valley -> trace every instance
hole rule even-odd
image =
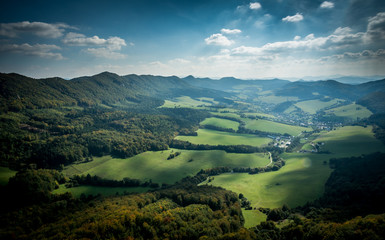
[[[248,205],[242,206],[243,226],[250,229],[270,218],[265,209],[277,209],[285,205],[293,209],[315,201],[323,196],[326,184],[333,171],[330,165],[330,159],[357,157],[378,152],[385,153],[382,119],[378,104],[359,105],[360,99],[383,87],[385,80],[376,81],[362,90],[352,85],[347,85],[351,90],[348,95],[344,89],[328,91],[337,84],[332,81],[320,81],[313,83],[300,83],[281,80],[250,80],[226,79],[216,80],[188,78],[127,75],[122,77],[111,73],[102,73],[98,75],[68,81],[55,79],[41,81],[41,98],[32,97],[34,93],[20,83],[17,90],[8,81],[40,81],[17,75],[1,75],[0,82],[3,88],[0,121],[3,130],[1,137],[4,144],[1,151],[1,181],[4,186],[18,171],[29,169],[56,169],[66,178],[51,192],[55,197],[70,193],[76,198],[86,199],[101,194],[107,197],[161,191],[190,184],[206,188],[221,187],[247,199]],[[95,87],[92,91],[79,89],[87,82]],[[23,92],[20,98],[13,97],[15,92]]]

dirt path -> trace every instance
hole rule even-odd
[[[271,152],[268,152],[269,154],[270,163],[266,165],[266,167],[272,164],[273,160],[272,162],[272,157]]]

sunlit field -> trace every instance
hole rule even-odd
[[[286,153],[281,156],[286,160],[286,165],[278,171],[252,175],[241,173],[223,174],[214,178],[215,179],[209,183],[216,186],[220,186],[238,193],[243,193],[251,202],[253,207],[264,207],[275,208],[287,204],[291,207],[299,206],[316,199],[321,196],[324,190],[324,185],[332,170],[329,167],[327,163],[330,158],[345,157],[353,156],[380,151],[385,152],[385,146],[378,140],[373,135],[371,126],[366,128],[358,126],[347,126],[333,131],[322,134],[313,142],[324,142],[323,150],[332,152],[329,154],[303,153]]]
[[[0,167],[0,185],[6,185],[8,182],[9,178],[13,177],[16,173],[16,171],[11,170],[8,168],[4,167]]]
[[[357,118],[361,119],[370,117],[373,113],[365,107],[354,103],[352,104],[351,104],[335,108],[328,110],[325,111],[326,115],[330,115],[332,114],[338,117],[343,117],[348,118],[352,120],[357,120]]]
[[[342,100],[334,99],[326,102],[318,100],[311,100],[299,102],[294,105],[298,107],[301,109],[305,112],[312,114],[314,114],[318,111],[327,107],[329,107],[337,103]]]
[[[66,168],[64,172],[67,176],[86,174],[96,175],[105,178],[119,180],[127,177],[144,181],[151,179],[152,181],[160,184],[165,183],[171,184],[187,176],[196,175],[201,169],[205,169],[222,166],[237,167],[260,167],[269,164],[269,155],[261,153],[246,154],[228,153],[220,150],[200,151],[172,149],[170,150],[151,152],[147,152],[125,159],[112,158],[111,156],[95,157],[94,161],[86,163],[72,165]],[[171,153],[180,152],[181,154],[173,159],[167,160]]]
[[[199,124],[202,125],[209,125],[217,127],[226,128],[232,129],[236,131],[237,129],[238,131],[239,123],[237,122],[225,119],[218,118],[212,117],[211,118],[207,118]]]
[[[161,107],[171,108],[178,107],[198,108],[203,108],[197,106],[211,106],[211,105],[216,102],[213,99],[209,98],[200,98],[200,100],[195,100],[188,96],[183,96],[181,97],[177,97],[176,99],[172,100],[165,100],[165,102]]]
[[[291,97],[281,96],[269,95],[267,96],[259,96],[256,100],[268,103],[277,104],[278,104],[289,101],[296,101],[300,99],[297,97]]]
[[[199,129],[197,132],[199,136],[177,136],[176,139],[190,142],[194,144],[222,145],[243,145],[260,146],[268,144],[272,140],[264,137],[259,137],[255,135],[247,134],[241,134],[224,132],[207,129]]]
[[[310,131],[313,129],[298,126],[294,126],[275,122],[261,119],[256,120],[246,119],[242,119],[245,121],[246,125],[245,127],[249,129],[267,132],[277,133],[284,134],[286,133],[295,136],[299,135],[301,132],[306,131]]]

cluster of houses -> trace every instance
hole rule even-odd
[[[292,136],[274,136],[268,135],[268,137],[273,139],[274,141],[274,147],[285,148],[286,148],[290,145],[292,140]]]

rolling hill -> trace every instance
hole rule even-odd
[[[156,102],[158,102],[166,98],[175,97],[186,95],[194,97],[208,97],[221,98],[229,95],[220,91],[193,86],[178,77],[165,77],[146,75],[132,75],[120,76],[115,73],[104,72],[93,76],[76,78],[71,80],[65,80],[61,78],[35,79],[13,73],[9,74],[0,74],[0,110],[19,110],[25,108],[39,108],[72,105],[87,106],[100,104],[111,105],[120,102],[131,102],[138,103],[147,102],[151,99]],[[160,105],[163,103],[156,103],[155,104]]]

